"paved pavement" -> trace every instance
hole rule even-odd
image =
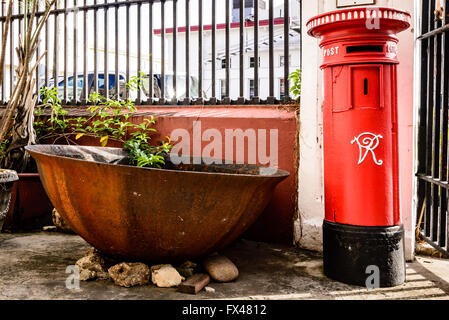
[[[0,234],[0,299],[140,299],[296,299],[444,299],[449,300],[449,260],[423,257],[417,257],[416,261],[407,264],[407,283],[398,287],[369,290],[365,288],[346,285],[332,280],[324,276],[322,270],[322,258],[320,254],[291,247],[239,240],[222,252],[239,267],[240,276],[234,283],[212,283],[208,286],[215,288],[214,294],[202,291],[196,295],[189,295],[177,292],[174,288],[164,289],[149,285],[131,288],[118,287],[109,280],[100,280],[80,283],[80,289],[67,289],[65,283],[68,276],[66,272],[67,266],[72,265],[89,250],[90,246],[79,236],[48,232],[38,232],[22,234]]]

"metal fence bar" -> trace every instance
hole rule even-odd
[[[225,64],[226,70],[225,72],[226,76],[225,81],[226,91],[226,95],[225,102],[230,102],[230,62],[231,64],[230,57],[230,22],[229,18],[230,14],[230,5],[229,0],[226,0],[225,19],[226,23],[225,30]]]
[[[73,16],[73,72],[72,76],[73,84],[73,97],[72,102],[76,104],[77,100],[78,100],[77,93],[77,84],[78,80],[77,69],[77,32],[78,34],[77,25],[77,13],[78,12],[74,11]],[[77,0],[73,0],[74,1],[74,5],[76,8],[77,4]]]
[[[173,68],[173,78],[172,82],[173,88],[173,96],[172,103],[175,104],[177,103],[177,0],[173,0],[173,40],[172,44],[173,48],[172,54],[173,54],[172,60]]]
[[[149,93],[148,102],[151,104],[153,101],[153,2],[150,2],[149,5],[149,58]]]
[[[114,49],[115,53],[114,54],[114,60],[115,82],[115,88],[114,86],[115,94],[115,98],[116,100],[120,100],[120,86],[119,65],[119,27],[118,23],[119,11],[119,7],[117,6],[114,11],[114,33],[115,31],[114,38],[115,42]],[[119,0],[115,0],[116,4]]]
[[[22,42],[24,38],[23,35],[23,28],[22,23],[24,18],[22,10],[22,5],[20,1],[18,1],[16,2],[18,10],[18,15],[19,13],[20,18],[18,18],[19,23],[18,24],[19,26],[18,29],[20,35],[21,33],[22,37]]]
[[[442,79],[444,82],[441,87],[443,90],[443,109],[444,107],[443,115],[444,119],[448,119],[445,123],[443,127],[446,136],[443,139],[443,145],[442,147],[444,151],[442,155],[443,159],[441,167],[442,177],[445,181],[449,181],[449,153],[448,151],[449,143],[449,69],[449,36],[446,31],[443,35],[443,41],[442,50],[444,67]],[[441,225],[442,224],[441,238],[444,238],[444,243],[440,241],[440,245],[446,247],[446,252],[449,252],[449,189],[444,193],[445,197],[441,200],[443,204],[441,209],[442,215]],[[446,13],[449,9],[449,0],[445,0],[444,3],[444,11],[445,13],[443,23],[444,25],[449,26],[449,15]]]
[[[35,93],[37,97],[37,102],[39,102],[39,96],[40,76],[40,71],[41,69],[40,62],[37,66],[35,73],[35,77],[36,82]],[[40,34],[37,41],[38,43],[36,50],[35,62],[37,62],[41,53],[40,46],[41,35]],[[37,28],[38,24],[38,19],[36,18],[34,22],[35,28]]]
[[[53,86],[56,87],[58,86],[58,68],[59,70],[58,62],[59,64],[58,55],[59,51],[58,32],[58,17],[59,17],[58,13],[54,13],[54,39],[53,43],[54,47],[53,58]],[[55,10],[59,9],[58,8],[58,1],[56,1],[55,4]]]
[[[198,26],[198,102],[202,102],[203,94],[203,26],[202,17],[203,13],[202,6],[202,0],[198,0],[198,21],[199,19]]]
[[[165,103],[165,72],[165,0],[162,0],[160,4],[161,6],[161,59],[161,89],[161,96],[159,101],[162,103]]]
[[[441,109],[441,114],[440,118],[441,122],[440,126],[441,128],[441,138],[440,151],[441,163],[439,167],[439,176],[441,181],[447,181],[448,179],[447,171],[448,159],[448,129],[449,131],[448,123],[449,115],[448,111],[449,105],[449,62],[448,64],[446,53],[449,49],[449,45],[446,32],[441,36],[441,71],[442,69],[440,92],[442,102]],[[440,196],[440,205],[441,209],[440,222],[439,245],[442,247],[446,246],[447,241],[446,237],[447,229],[447,212],[448,206],[447,189],[440,188],[441,195]],[[446,23],[447,18],[446,16],[445,21]]]
[[[1,66],[3,69],[2,75],[1,96],[1,103],[4,104],[5,104],[5,70],[6,72],[5,64],[2,66]],[[1,14],[2,16],[5,15],[5,6],[6,4],[3,0],[1,3]],[[1,23],[2,35],[4,34],[5,30],[5,23],[3,20]]]
[[[245,99],[244,98],[244,61],[244,29],[245,25],[244,16],[244,1],[240,1],[239,4],[239,99],[238,97],[239,103],[243,103]]]
[[[10,96],[12,95],[14,83],[14,64],[15,58],[14,60],[15,55],[14,46],[15,48],[14,41],[14,22],[12,19],[10,22],[10,55],[9,59],[10,63],[10,82],[9,86],[10,92]],[[12,8],[12,12],[14,12],[14,5]]]
[[[211,38],[211,54],[212,56],[211,63],[212,89],[211,98],[215,104],[216,100],[216,0],[212,0],[212,13],[211,11],[212,17]]]
[[[98,48],[97,47],[98,37],[97,24],[97,20],[98,10],[94,8],[94,67],[93,84],[93,88],[94,92],[98,92],[98,76],[97,63],[98,65],[97,52]],[[94,0],[94,4],[96,4],[98,0]]]
[[[88,47],[87,16],[88,11],[84,11],[83,14],[83,24],[84,22],[83,31],[83,82],[83,86],[81,94],[81,103],[86,103],[89,97],[89,93],[88,88],[89,88],[87,71],[88,61],[88,56],[87,51]],[[84,0],[84,7],[86,4],[86,0]]]
[[[126,8],[126,74],[125,79],[126,77],[126,82],[127,84],[130,80],[130,53],[129,55],[130,47],[130,5],[127,5]],[[129,98],[129,90],[130,89],[126,88],[125,89],[126,95],[125,93],[126,98]]]
[[[107,100],[109,97],[109,76],[108,55],[108,7],[106,6],[103,11],[104,17],[104,36],[103,34],[104,40],[104,66],[103,70],[104,86],[104,96]],[[106,4],[109,0],[104,0]]]
[[[45,87],[49,87],[49,53],[50,55],[49,48],[49,23],[48,18],[45,24],[45,49],[46,53],[45,58],[45,68],[44,73],[45,71],[44,78]]]
[[[186,54],[185,58],[186,70],[186,97],[184,103],[187,104],[190,102],[190,68],[189,64],[190,58],[190,44],[189,46],[190,40],[190,0],[185,0],[185,26],[186,24],[185,30],[186,34],[185,35],[185,42],[186,50],[185,48]]]
[[[289,1],[284,1],[284,56],[284,100],[289,100],[289,82],[288,78],[289,74],[290,59],[289,54]]]
[[[138,4],[137,5],[137,39],[141,39],[141,3],[140,3]],[[137,40],[137,71],[136,76],[140,78],[141,64],[141,42]],[[137,92],[137,103],[141,105],[142,101],[141,92],[140,87]]]
[[[273,4],[273,0],[269,0],[269,95],[268,100],[274,101],[274,44],[273,40],[274,34]]]
[[[419,111],[419,123],[417,140],[419,158],[418,159],[418,173],[426,173],[426,158],[421,156],[426,154],[426,132],[427,114],[426,105],[427,99],[424,93],[427,89],[427,78],[428,74],[427,69],[427,59],[428,45],[429,41],[426,39],[421,40],[421,61],[420,59],[421,67],[421,80],[420,93],[421,91],[420,103],[421,107]],[[418,179],[418,211],[424,206],[427,183],[423,182]],[[427,32],[428,28],[428,15],[424,15],[422,18],[421,34]],[[426,1],[422,3],[424,13],[427,11],[425,7],[428,6],[428,2]],[[422,218],[420,228],[425,229],[425,222]]]
[[[416,175],[418,178],[418,179],[429,183],[432,184],[438,185],[439,187],[444,188],[449,190],[449,183],[446,181],[441,181],[441,180],[425,174],[421,173],[417,173]]]
[[[67,63],[68,57],[68,27],[67,16],[67,12],[64,12],[64,56],[63,60],[64,64],[64,81],[63,98],[62,100],[64,104],[68,103],[67,81],[68,81]],[[64,7],[67,7],[67,0],[64,0]]]
[[[259,0],[254,0],[254,58],[255,62],[254,69],[254,99],[259,99]]]
[[[434,90],[433,95],[433,106],[434,112],[433,117],[432,150],[433,148],[432,171],[432,175],[435,177],[439,177],[440,142],[440,107],[441,101],[440,97],[441,87],[441,72],[435,72],[433,80],[434,82],[433,86]],[[432,214],[431,218],[432,224],[431,236],[434,241],[438,241],[439,213],[440,189],[437,185],[433,185],[431,193],[432,195]],[[434,59],[434,70],[441,70],[441,34],[434,37],[434,53],[433,51]],[[439,24],[439,19],[434,19],[434,29],[438,28]]]
[[[434,81],[433,82],[434,74],[434,41],[429,41],[428,52],[427,70],[428,74],[427,99],[427,131],[426,168],[426,174],[430,176],[432,175],[432,142],[433,120],[433,95],[434,87],[433,89]],[[425,211],[424,222],[425,220],[425,233],[430,236],[431,228],[431,212],[432,186],[427,184],[426,189],[426,199],[428,199]],[[429,30],[433,29],[433,20],[430,12],[433,12],[432,8],[429,13]]]

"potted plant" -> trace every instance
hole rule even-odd
[[[1,147],[0,154],[1,168],[13,170],[19,173],[19,182],[12,186],[11,204],[5,227],[17,225],[27,227],[27,220],[30,219],[28,227],[33,227],[34,215],[43,207],[38,205],[44,203],[43,210],[48,210],[51,205],[39,181],[39,176],[34,164],[29,155],[25,152],[24,147],[35,143],[36,139],[33,123],[34,109],[38,98],[35,94],[37,82],[34,76],[39,63],[46,53],[36,58],[36,62],[32,61],[39,45],[39,35],[48,17],[55,0],[45,1],[45,9],[43,14],[37,15],[39,8],[39,0],[24,0],[19,2],[24,12],[22,33],[19,34],[18,45],[16,49],[18,64],[15,68],[17,81],[14,85],[13,91],[0,121],[0,135]],[[0,66],[4,66],[4,58],[13,1],[9,0],[8,9],[2,41],[2,52],[0,58]],[[36,201],[42,198],[44,202]],[[43,220],[48,220],[44,214]],[[4,78],[0,73],[0,79]],[[28,207],[22,207],[28,203]],[[15,214],[20,212],[22,216]]]

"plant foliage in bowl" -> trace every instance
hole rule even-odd
[[[150,144],[151,137],[157,130],[153,128],[155,117],[146,118],[140,123],[131,122],[131,117],[137,110],[131,99],[122,100],[108,99],[95,92],[91,94],[88,101],[91,105],[87,108],[88,116],[70,117],[68,110],[64,109],[58,96],[57,89],[45,87],[41,90],[42,102],[35,111],[35,120],[34,125],[39,141],[50,141],[57,144],[61,139],[68,144],[77,144],[77,140],[85,136],[91,137],[98,140],[102,146],[107,146],[108,142],[112,141],[120,143],[129,154],[129,164],[133,166],[162,168],[165,164],[165,159],[172,147],[169,137],[158,145]],[[142,78],[135,76],[125,85],[130,89],[139,88],[142,84]]]

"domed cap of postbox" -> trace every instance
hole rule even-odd
[[[360,7],[333,11],[319,15],[308,20],[306,24],[308,34],[314,37],[330,37],[355,36],[358,34],[386,34],[390,35],[398,33],[405,30],[410,27],[411,19],[411,15],[407,12],[391,8],[379,7]]]

